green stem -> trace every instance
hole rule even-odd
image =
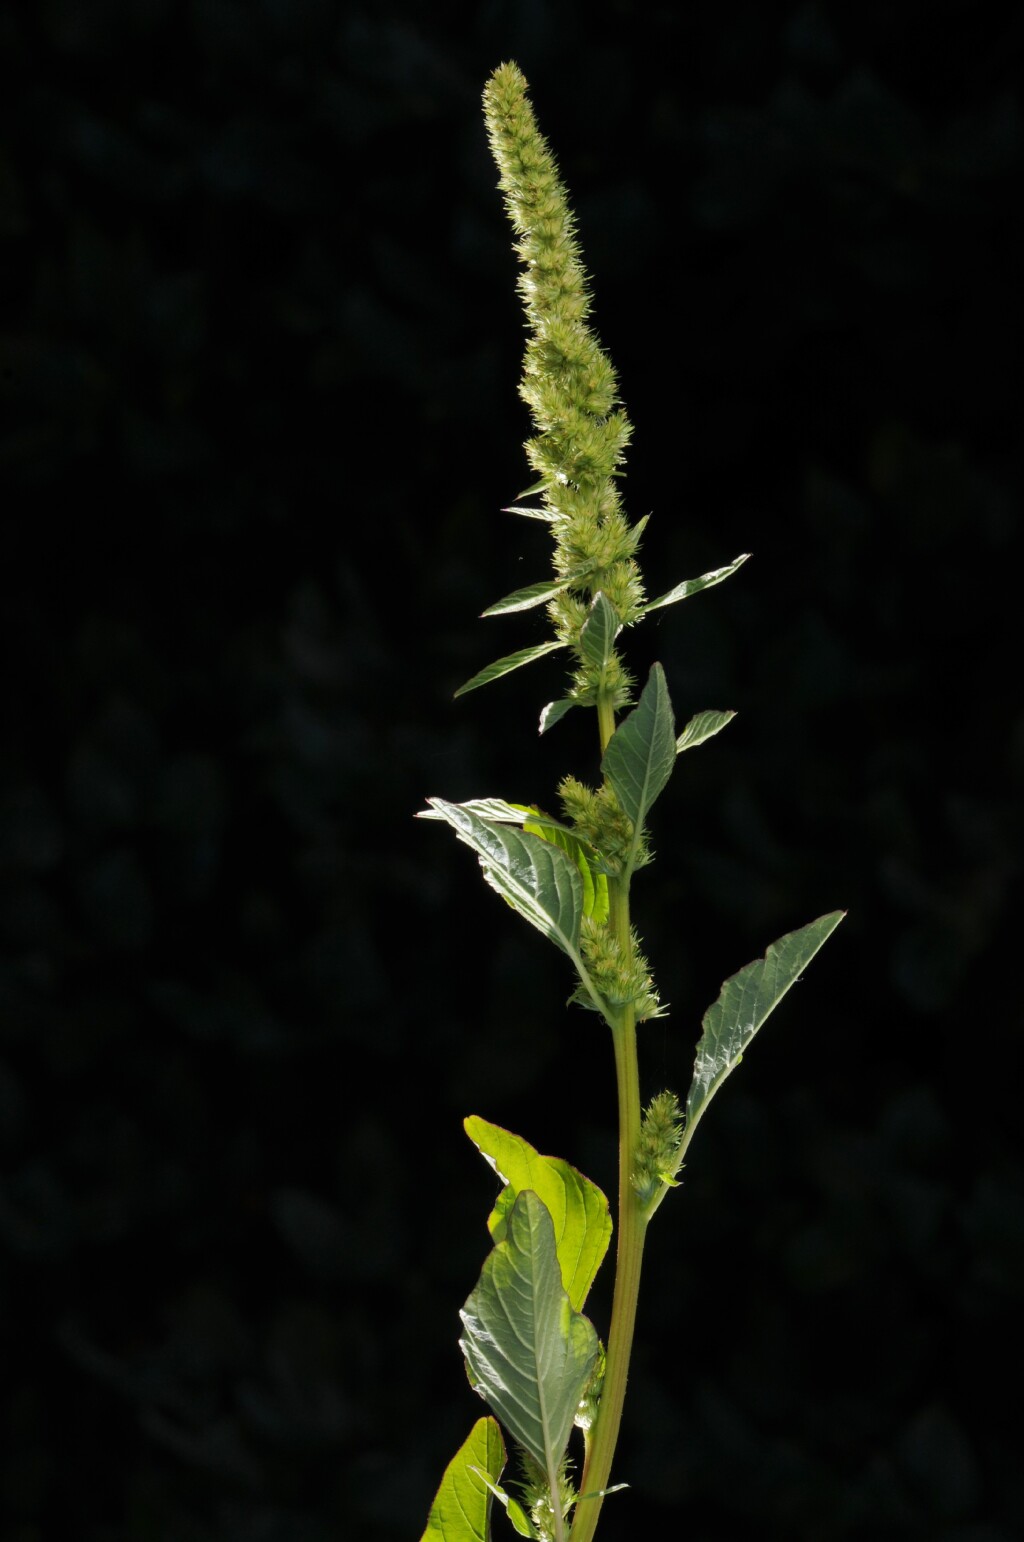
[[[599,1409],[588,1446],[580,1487],[580,1495],[598,1494],[607,1487],[622,1417],[635,1324],[647,1220],[633,1186],[633,1168],[641,1121],[635,1012],[631,1003],[612,1026],[618,1096],[619,1136],[618,1211],[615,1287],[606,1353],[606,1368]],[[628,881],[612,879],[609,884],[610,913],[609,922],[624,952],[631,946]],[[575,1509],[569,1542],[591,1542],[601,1512],[602,1498],[582,1498]],[[598,709],[602,754],[614,730],[614,713],[607,701],[599,698]]]

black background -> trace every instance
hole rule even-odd
[[[476,1111],[614,1186],[612,1055],[597,1020],[563,1004],[571,984],[558,954],[504,910],[446,830],[412,821],[427,794],[553,802],[561,774],[596,775],[594,726],[577,713],[540,741],[536,713],[562,686],[552,660],[454,703],[451,692],[485,661],[545,636],[544,618],[474,619],[498,595],[548,574],[546,531],[498,512],[527,484],[515,266],[478,107],[485,77],[505,57],[519,61],[573,196],[603,339],[636,430],[623,491],[633,518],[652,513],[643,559],[651,594],[750,550],[755,558],[724,586],[653,618],[628,641],[637,674],[662,659],[680,721],[706,706],[739,711],[727,733],[684,759],[653,817],[657,862],[636,886],[635,912],[672,1017],[642,1030],[644,1091],[687,1086],[700,1017],[722,980],[783,932],[837,906],[850,913],[702,1124],[684,1180],[652,1229],[626,1423],[602,1536],[1007,1542],[1024,1524],[1012,1350],[1024,1235],[1017,965],[1024,718],[1019,689],[1022,9],[981,3],[554,3],[340,6],[332,0],[39,0],[0,19],[5,131],[0,156],[4,699],[0,793],[0,1464],[4,1541],[399,1542],[419,1537],[442,1468],[482,1409],[462,1375],[456,1314],[483,1261],[493,1179],[460,1129]],[[603,1333],[609,1280],[591,1298]]]

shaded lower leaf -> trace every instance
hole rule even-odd
[[[597,1334],[588,1319],[573,1310],[562,1283],[551,1214],[534,1191],[520,1192],[507,1218],[505,1239],[495,1246],[484,1265],[478,1283],[461,1312],[465,1332],[460,1341],[472,1382],[508,1431],[525,1447],[547,1476],[553,1503],[558,1504],[558,1475],[579,1402],[588,1383],[598,1352]]]
[[[508,1216],[518,1194],[529,1188],[539,1196],[551,1216],[562,1282],[574,1310],[581,1309],[606,1253],[612,1233],[612,1221],[608,1200],[599,1187],[562,1159],[540,1155],[528,1141],[475,1115],[463,1121],[467,1134],[506,1185],[487,1222],[495,1243],[505,1238]]]
[[[476,1422],[468,1438],[447,1467],[431,1508],[426,1529],[420,1542],[489,1542],[489,1519],[492,1493],[505,1465],[506,1453],[500,1429],[493,1417],[483,1417]]]

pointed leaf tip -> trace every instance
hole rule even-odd
[[[683,1151],[688,1144],[697,1123],[714,1094],[741,1059],[747,1045],[847,913],[837,909],[771,943],[763,958],[753,961],[723,983],[717,1000],[708,1008],[703,1019],[703,1034],[698,1044],[692,1083],[687,1099]]]
[[[636,708],[620,724],[608,743],[602,762],[602,769],[622,807],[634,826],[635,834],[630,863],[634,860],[648,811],[667,783],[674,767],[677,751],[672,707],[662,666],[655,662]]]
[[[446,1469],[434,1500],[421,1542],[489,1542],[491,1496],[505,1466],[506,1454],[500,1429],[493,1417],[485,1416],[477,1421],[468,1437]]]
[[[712,570],[695,579],[682,582],[658,598],[645,604],[640,611],[641,616],[687,598],[721,582],[736,572],[750,557],[751,553],[742,553],[730,563],[720,568]]]
[[[566,645],[558,639],[523,649],[494,661],[468,680],[454,692],[454,699],[470,692]]]

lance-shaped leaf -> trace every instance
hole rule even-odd
[[[698,1044],[693,1078],[687,1100],[685,1129],[680,1153],[684,1151],[703,1112],[729,1073],[735,1068],[749,1042],[846,914],[836,910],[773,942],[762,959],[753,961],[723,983],[719,996],[703,1016],[703,1034]]]
[[[541,712],[539,724],[539,733],[543,734],[565,716],[571,709],[579,704],[576,700],[570,697],[548,703]]]
[[[552,1494],[557,1504],[558,1473],[579,1404],[598,1354],[598,1338],[590,1321],[573,1309],[562,1284],[552,1218],[534,1191],[520,1192],[507,1218],[506,1235],[487,1258],[478,1283],[461,1312],[465,1332],[460,1341],[474,1387],[488,1402],[501,1423],[526,1449],[546,1474]]]
[[[469,1436],[447,1467],[431,1508],[426,1529],[420,1542],[489,1542],[489,1519],[492,1493],[504,1468],[506,1455],[503,1439],[497,1422],[492,1417],[483,1417],[476,1422]]]
[[[585,981],[586,974],[577,949],[583,906],[583,884],[575,862],[560,848],[538,836],[523,833],[509,825],[483,820],[464,806],[429,797],[428,804],[450,824],[460,839],[476,852],[486,880],[518,912],[572,959]]]
[[[602,771],[611,785],[620,804],[634,826],[634,837],[628,865],[632,867],[648,810],[666,784],[674,767],[676,754],[674,720],[663,669],[659,663],[654,663],[638,705],[621,723],[607,745],[602,762]]]
[[[603,592],[599,592],[592,602],[589,615],[581,630],[580,637],[580,649],[585,659],[600,671],[604,671],[613,653],[615,640],[621,626],[619,616]]]
[[[697,714],[690,719],[676,741],[676,753],[680,752],[699,745],[720,732],[736,715],[735,710],[721,711],[708,710]]]
[[[537,606],[569,587],[570,579],[551,581],[543,581],[521,588],[496,602],[481,613],[482,618],[527,610]]]
[[[707,588],[720,583],[737,571],[751,554],[745,553],[739,556],[731,563],[723,567],[710,571],[695,579],[682,582],[660,597],[643,605],[638,615],[643,616],[655,610],[685,599]]]
[[[501,1242],[506,1234],[508,1216],[519,1194],[528,1189],[539,1195],[551,1216],[562,1282],[574,1310],[581,1310],[607,1250],[613,1230],[608,1199],[596,1185],[561,1158],[543,1156],[524,1139],[475,1115],[464,1120],[466,1132],[505,1185],[487,1222],[494,1242]]]
[[[523,649],[494,661],[464,683],[454,694],[456,698],[495,680],[541,657],[566,645],[557,639]]]
[[[514,505],[503,507],[501,511],[543,521],[553,525],[566,517],[551,509]]]

